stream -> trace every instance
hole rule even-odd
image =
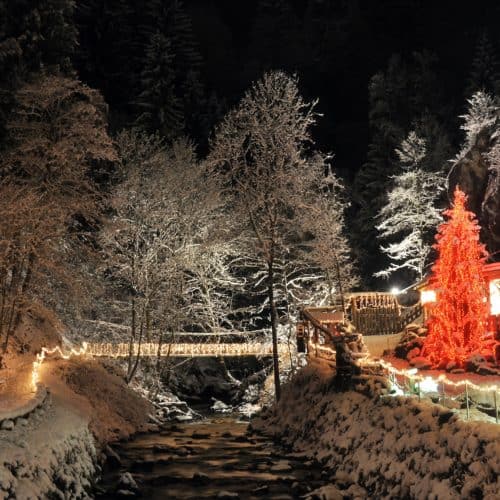
[[[296,454],[286,451],[269,439],[261,436],[247,434],[248,422],[239,421],[237,416],[211,417],[199,422],[172,425],[170,429],[155,433],[139,435],[129,442],[120,443],[114,446],[122,461],[120,469],[104,471],[96,499],[125,498],[125,492],[117,493],[119,477],[126,471],[131,473],[138,486],[138,495],[147,499],[191,499],[195,498],[286,499],[300,498],[306,493],[327,483],[327,479],[319,466]]]

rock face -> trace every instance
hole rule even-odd
[[[475,213],[482,228],[481,239],[487,246],[490,254],[500,249],[500,193],[498,181],[498,172],[491,169],[486,155],[495,145],[489,130],[485,130],[478,135],[475,145],[452,167],[448,177],[449,199],[452,199],[454,189],[458,185],[468,196],[468,208]]]

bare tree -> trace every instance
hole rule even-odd
[[[304,225],[314,238],[309,243],[310,252],[307,257],[311,263],[318,268],[322,275],[322,280],[326,286],[328,302],[333,305],[337,296],[340,300],[342,312],[346,310],[345,299],[345,292],[350,290],[359,283],[352,257],[349,243],[345,233],[345,211],[348,205],[343,196],[343,187],[329,166],[328,174],[323,180],[319,190],[310,209],[304,213]]]
[[[7,121],[7,146],[0,155],[0,290],[1,296],[0,329],[3,340],[3,352],[7,349],[8,342],[22,315],[34,301],[39,300],[47,306],[55,306],[67,297],[74,297],[75,303],[83,301],[84,277],[76,263],[89,253],[88,237],[94,223],[100,216],[99,192],[91,171],[112,163],[115,158],[114,150],[107,134],[103,100],[100,95],[75,80],[56,76],[42,76],[20,88],[16,95],[17,103]]]
[[[302,208],[302,198],[312,180],[318,178],[322,162],[314,155],[307,154],[307,148],[311,143],[309,128],[315,123],[314,103],[306,103],[299,94],[297,80],[279,71],[268,73],[247,92],[237,108],[228,113],[216,132],[208,159],[208,168],[213,172],[217,172],[223,180],[225,192],[236,215],[245,225],[252,239],[254,254],[266,265],[268,302],[270,309],[273,346],[273,361],[276,398],[280,398],[280,389],[277,329],[278,321],[275,292],[276,278],[276,264],[287,244],[297,236],[295,224],[298,219],[297,214]]]
[[[220,239],[225,234],[218,229],[222,207],[218,189],[209,179],[205,178],[195,156],[193,143],[182,139],[167,148],[160,138],[135,131],[125,131],[117,138],[117,146],[120,156],[120,174],[122,178],[112,193],[113,216],[102,232],[102,240],[106,255],[106,265],[115,281],[128,299],[130,324],[130,350],[127,380],[133,379],[139,362],[141,343],[155,334],[161,343],[165,341],[164,333],[188,325],[198,324],[208,329],[217,328],[228,305],[223,293],[234,284],[228,269],[231,258],[229,251],[230,245],[220,246]]]

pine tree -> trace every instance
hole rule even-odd
[[[40,2],[39,12],[40,16],[41,34],[40,45],[44,64],[52,66],[57,66],[65,72],[70,72],[72,68],[71,58],[75,50],[77,42],[77,30],[73,19],[74,13],[74,2],[70,0],[45,0]]]
[[[290,71],[296,71],[302,49],[300,27],[299,22],[289,0],[259,0],[257,4],[255,21],[251,31],[249,49],[246,67],[249,79],[257,78],[263,71],[278,68]]]
[[[77,43],[77,31],[73,18],[74,2],[70,0],[34,0],[16,1],[0,0],[0,137],[4,132],[3,128],[8,114],[14,105],[13,94],[28,76],[39,71],[44,68],[46,72],[53,70],[69,73],[73,69],[70,60]]]
[[[183,111],[182,104],[176,96],[174,81],[173,58],[170,41],[164,35],[157,33],[152,37],[150,46],[147,50],[145,66],[141,76],[141,85],[144,90],[139,96],[137,102],[140,112],[137,122],[150,132],[158,131],[163,136],[167,138],[173,138],[179,135],[183,128]]]
[[[471,70],[467,83],[466,92],[467,97],[478,91],[482,91],[493,94],[498,94],[500,91],[500,66],[496,54],[495,48],[489,38],[488,33],[485,31],[480,34],[477,42]]]
[[[454,194],[454,202],[452,208],[443,213],[449,218],[438,229],[435,247],[439,255],[433,269],[431,284],[437,292],[437,301],[433,308],[428,325],[429,330],[422,352],[436,366],[445,367],[451,362],[462,368],[467,358],[474,353],[480,352],[483,346],[488,317],[487,288],[483,273],[483,266],[487,253],[484,245],[479,242],[480,228],[474,214],[466,209],[467,196],[457,187]]]
[[[79,45],[76,55],[76,66],[80,75],[84,81],[102,92],[114,115],[120,116],[120,120],[126,121],[131,112],[130,103],[136,98],[139,85],[138,81],[142,70],[146,42],[139,44],[137,39],[145,9],[144,4],[140,13],[131,0],[111,0],[104,2],[100,0],[83,0],[77,3],[76,17],[79,33]]]
[[[371,276],[379,269],[384,257],[380,253],[377,243],[377,233],[374,221],[387,200],[387,193],[392,189],[393,177],[398,171],[398,159],[395,151],[410,130],[414,128],[426,129],[430,119],[441,123],[446,115],[435,68],[436,58],[431,53],[412,53],[412,58],[408,61],[397,55],[392,56],[385,71],[377,73],[370,81],[369,90],[369,119],[371,136],[366,160],[356,175],[353,190],[353,207],[356,212],[356,217],[352,225],[352,239],[357,259],[364,266],[361,275],[367,277]],[[442,135],[440,147],[442,151],[446,151],[448,140]],[[366,278],[368,287],[375,285]],[[427,135],[423,137],[428,140]]]
[[[482,91],[478,91],[473,94],[470,99],[467,100],[468,104],[467,113],[460,116],[464,121],[460,128],[465,131],[465,139],[461,150],[456,159],[457,160],[461,159],[476,143],[478,137],[481,133],[486,131],[491,135],[495,126],[498,121],[498,116],[500,109],[495,99],[490,95]]]
[[[428,242],[429,232],[434,231],[441,218],[439,211],[436,207],[436,201],[444,190],[445,178],[438,173],[425,171],[420,167],[427,153],[425,140],[412,131],[396,151],[403,171],[394,177],[394,187],[389,191],[387,203],[380,209],[379,218],[381,222],[377,227],[379,238],[389,242],[386,246],[381,245],[381,250],[389,257],[391,264],[385,269],[376,273],[376,276],[387,278],[396,272],[403,270],[409,270],[412,278],[422,279],[430,249]]]

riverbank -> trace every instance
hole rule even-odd
[[[298,373],[292,381],[284,387],[281,402],[252,420],[252,429],[269,437],[278,440],[311,459],[317,459],[330,472],[340,499],[344,494],[349,498],[471,498],[496,499],[500,490],[500,429],[498,425],[484,421],[466,422],[456,413],[444,407],[412,398],[381,396],[383,389],[372,380],[359,383],[355,390],[336,393],[332,387],[332,371],[320,363],[313,362]]]
[[[149,403],[129,389],[118,375],[111,373],[98,363],[90,360],[77,359],[68,361],[57,360],[44,363],[40,371],[40,379],[49,392],[42,402],[26,415],[12,420],[13,425],[5,426],[0,430],[0,498],[89,498],[104,457],[102,452],[108,442],[127,438],[137,432],[148,430],[148,416],[151,409]]]

